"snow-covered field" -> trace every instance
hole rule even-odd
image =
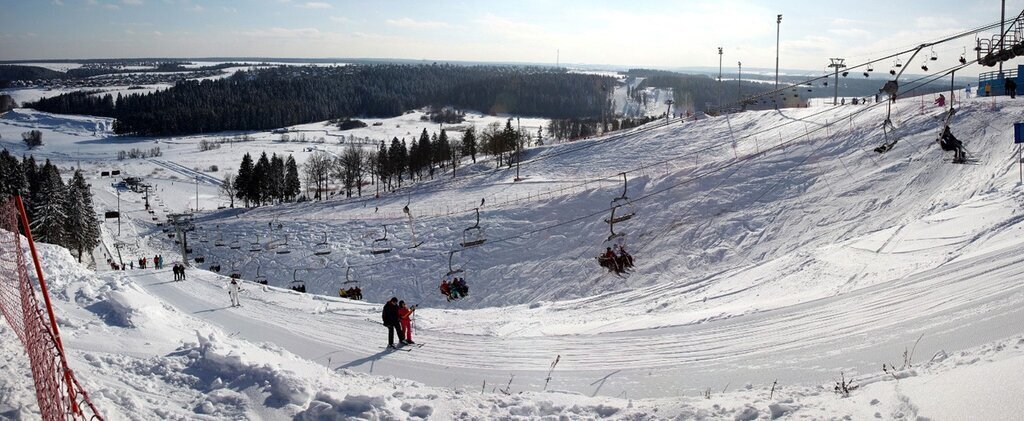
[[[950,165],[934,143],[942,110],[906,99],[893,108],[900,143],[884,156],[871,151],[885,140],[878,128],[886,113],[883,106],[846,106],[755,112],[647,127],[612,136],[527,150],[518,183],[513,169],[496,170],[488,159],[392,194],[346,200],[203,212],[191,242],[197,253],[225,268],[220,275],[193,268],[186,283],[172,283],[168,271],[89,271],[71,263],[63,250],[44,248],[74,369],[113,418],[315,418],[332,416],[449,418],[561,417],[768,419],[784,416],[807,418],[1012,419],[1024,411],[1019,395],[1024,358],[1023,218],[1012,124],[1024,117],[1024,104],[988,98],[964,101],[951,127],[979,162],[975,165]],[[117,206],[117,193],[97,171],[113,166],[156,182],[157,217],[194,206],[194,169],[214,164],[233,172],[243,151],[293,153],[303,163],[307,146],[342,148],[335,142],[313,145],[275,142],[279,135],[254,134],[255,141],[200,154],[196,145],[203,136],[163,139],[120,139],[109,135],[109,120],[15,110],[0,118],[1,144],[19,155],[25,152],[16,135],[33,127],[44,131],[45,146],[32,153],[89,171],[99,208]],[[124,241],[131,258],[158,253],[172,257],[174,245],[142,208],[140,195],[121,191],[122,226],[105,222],[104,248]],[[606,273],[593,259],[605,247],[609,201],[623,192],[620,172],[626,172],[637,216],[616,226],[638,263],[624,279]],[[422,348],[384,353],[379,304],[393,295],[420,305],[413,331]],[[0,414],[30,414],[34,403],[22,359],[7,330],[4,335]],[[470,283],[470,297],[448,304],[435,288],[452,263]],[[224,275],[234,269],[248,279],[267,275],[270,287],[246,283],[242,308],[228,308]],[[354,136],[412,136],[421,130],[411,113]],[[480,201],[486,244],[463,250],[458,244]],[[367,303],[334,298],[349,269],[363,290]],[[116,162],[117,150],[161,146],[163,157]],[[221,204],[214,183],[199,182],[200,208]],[[846,398],[831,391],[841,375],[860,386]],[[386,223],[393,252],[371,255]],[[408,248],[411,232],[401,207],[410,206],[420,247]],[[331,254],[312,255],[326,232]],[[315,295],[286,290],[298,279]],[[238,250],[213,245],[217,237],[242,245]],[[309,132],[332,129],[316,124],[293,128]],[[882,363],[896,365],[896,372],[882,373]]]

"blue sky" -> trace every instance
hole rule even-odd
[[[0,59],[245,56],[290,57],[366,57],[444,60],[554,62],[558,50],[563,63],[615,64],[641,66],[718,66],[717,46],[725,47],[724,67],[735,69],[738,60],[746,67],[775,67],[775,15],[782,12],[782,68],[823,69],[831,55],[862,61],[944,35],[998,21],[999,3],[993,0],[861,1],[756,1],[734,0],[698,1],[471,1],[213,0],[0,0]],[[969,53],[974,39],[936,50],[943,62],[954,63],[966,45]],[[1007,3],[1007,15],[1017,15],[1024,7],[1024,0],[1014,0]],[[891,62],[874,66],[887,69]]]

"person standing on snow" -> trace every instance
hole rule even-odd
[[[389,341],[388,348],[397,349],[395,345],[394,337],[396,329],[399,337],[399,344],[404,343],[404,337],[400,323],[398,312],[398,301],[397,297],[392,297],[385,305],[382,312],[382,319],[383,323],[388,329],[388,335]]]
[[[404,338],[399,338],[404,340],[404,344],[415,344],[412,339],[411,328],[411,315],[416,311],[416,306],[408,307],[404,301],[399,302],[398,314],[401,327],[404,333]]]
[[[240,286],[235,278],[231,280],[228,286],[228,293],[231,300],[231,306],[234,307],[240,306],[239,298],[238,297],[241,290]]]

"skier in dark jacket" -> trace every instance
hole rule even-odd
[[[1006,78],[1004,85],[1006,95],[1009,95],[1012,99],[1016,97],[1017,84],[1013,78]]]
[[[400,344],[405,344],[404,335],[400,324],[400,320],[398,312],[398,301],[397,297],[392,297],[385,305],[382,312],[383,323],[388,329],[389,344],[387,348],[397,349],[394,342],[394,335],[397,330]]]

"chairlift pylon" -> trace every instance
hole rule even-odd
[[[474,225],[467,228],[463,231],[463,240],[461,243],[462,248],[467,248],[477,246],[483,244],[486,240],[483,229],[480,225],[480,212],[479,208],[475,208],[476,216],[476,221]]]
[[[375,239],[372,244],[371,254],[376,255],[389,253],[393,250],[390,244],[390,241],[387,237],[387,224],[383,225],[384,233],[383,238]]]
[[[327,240],[327,233],[325,230],[323,233],[323,242],[317,243],[314,247],[314,255],[321,256],[330,254],[331,250]]]

